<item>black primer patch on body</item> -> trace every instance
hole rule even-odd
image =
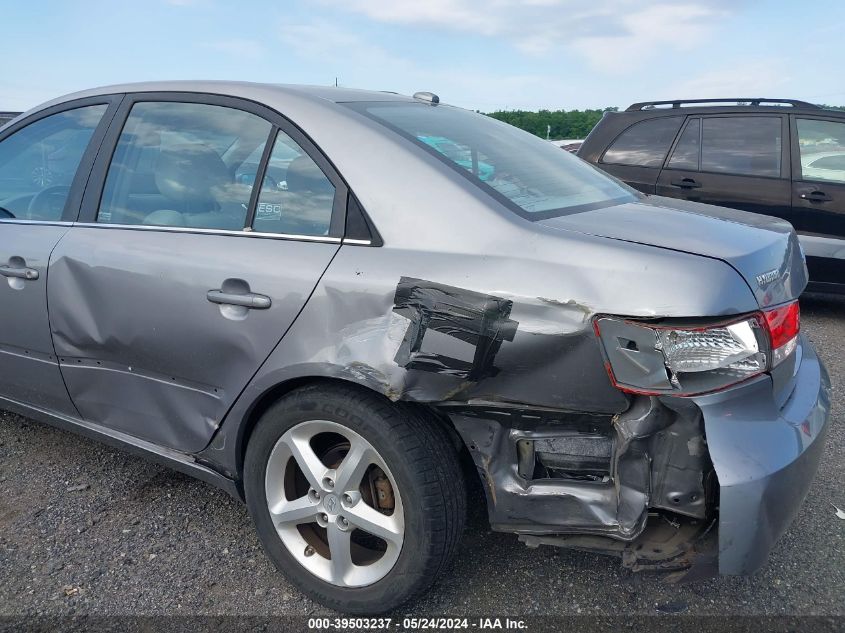
[[[493,364],[503,341],[513,341],[519,323],[509,318],[513,302],[502,298],[420,279],[401,277],[394,298],[394,311],[410,320],[410,324],[394,359],[398,365],[404,368],[452,375],[475,381],[495,375],[499,371]],[[475,348],[473,359],[469,361],[423,350],[423,340],[428,329],[447,335],[469,344]]]

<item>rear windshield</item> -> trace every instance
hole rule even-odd
[[[454,168],[523,217],[536,220],[634,200],[636,196],[632,190],[566,151],[533,135],[486,116],[450,106],[407,103],[365,103],[345,104],[416,143]]]

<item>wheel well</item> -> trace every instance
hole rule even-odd
[[[292,379],[274,386],[263,394],[252,406],[244,423],[237,454],[239,476],[243,469],[243,465],[249,439],[259,419],[272,405],[289,393],[301,387],[318,383],[333,384],[377,394],[380,397],[387,399],[383,394],[356,383],[342,379],[312,376]],[[444,413],[433,406],[425,403],[402,402],[398,405],[425,411],[427,416],[435,423],[443,426],[451,437],[465,474],[477,472],[466,446],[456,430],[450,418]]]
[[[301,387],[318,382],[329,382],[347,384],[346,381],[316,377],[298,377],[276,385],[262,394],[249,410],[242,426],[237,454],[237,468],[239,479],[242,472],[245,454],[249,439],[258,421],[269,407],[289,393]]]

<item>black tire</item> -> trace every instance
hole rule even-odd
[[[295,390],[270,407],[261,417],[249,438],[244,465],[244,485],[247,504],[265,552],[280,571],[304,593],[319,603],[338,611],[357,614],[378,614],[391,610],[428,588],[448,563],[460,538],[466,519],[466,489],[455,446],[448,433],[430,413],[411,405],[393,403],[382,396],[356,387],[327,382],[320,382]],[[265,468],[272,449],[286,431],[299,423],[316,419],[339,423],[363,436],[379,453],[391,472],[404,502],[405,531],[402,549],[393,568],[377,582],[363,587],[345,587],[334,585],[315,576],[292,556],[277,533],[269,514],[265,489]]]

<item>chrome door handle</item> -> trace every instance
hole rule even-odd
[[[232,293],[228,293],[221,290],[209,290],[207,293],[207,300],[213,303],[240,306],[250,309],[267,309],[271,307],[271,300],[268,296],[252,293],[242,294]]]
[[[14,268],[10,266],[0,266],[0,275],[7,277],[16,278],[27,280],[37,280],[39,277],[39,273],[36,269],[30,268]]]

